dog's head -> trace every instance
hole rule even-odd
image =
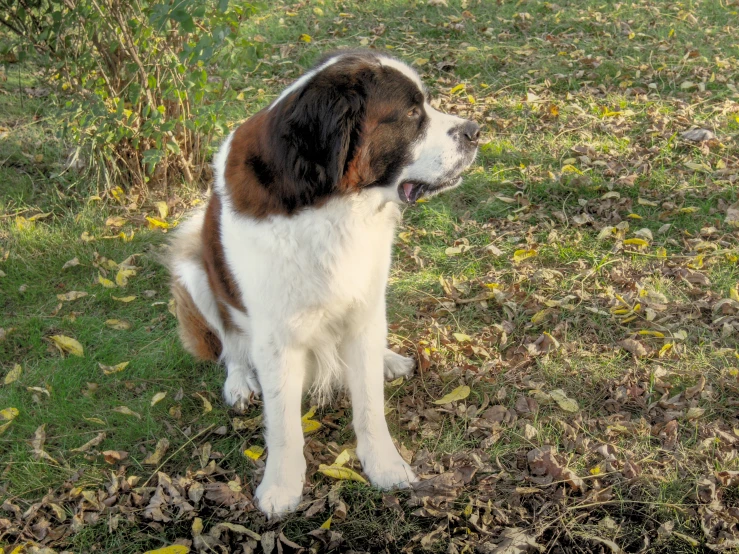
[[[458,185],[461,172],[471,164],[477,152],[479,128],[476,123],[437,111],[429,104],[425,88],[415,72],[401,61],[371,52],[338,52],[328,57],[286,89],[259,117],[262,139],[252,142],[252,150],[258,150],[258,154],[237,154],[238,162],[229,161],[229,166],[245,161],[250,173],[270,198],[270,204],[284,213],[319,203],[337,195],[359,193],[370,188],[380,190],[387,200],[408,204]]]

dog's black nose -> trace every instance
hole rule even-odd
[[[480,137],[480,128],[478,124],[473,121],[468,121],[462,126],[462,131],[467,140],[473,143],[477,143]]]

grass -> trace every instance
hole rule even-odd
[[[737,306],[729,300],[739,281],[737,231],[724,221],[727,206],[737,200],[739,48],[730,31],[738,17],[736,7],[719,2],[525,3],[369,1],[360,3],[330,1],[265,5],[242,28],[220,69],[231,69],[250,47],[265,55],[229,85],[244,92],[244,103],[230,105],[224,116],[232,126],[265,106],[327,50],[360,46],[382,49],[413,64],[443,108],[482,123],[485,144],[460,190],[407,209],[395,251],[388,302],[392,344],[421,357],[423,372],[404,384],[387,386],[392,431],[428,476],[451,468],[450,456],[482,456],[490,462],[479,475],[498,475],[489,506],[486,485],[469,485],[437,518],[415,514],[406,493],[398,493],[402,514],[385,508],[383,494],[361,484],[337,484],[314,471],[354,441],[345,400],[318,413],[325,426],[308,439],[310,503],[338,495],[348,508],[342,520],[333,501],[310,517],[292,516],[275,529],[253,512],[234,516],[211,504],[197,507],[207,529],[231,517],[264,534],[276,529],[305,547],[326,548],[330,541],[307,535],[334,513],[331,529],[344,539],[341,548],[445,551],[499,539],[503,527],[520,527],[547,547],[596,552],[605,538],[633,552],[649,537],[648,552],[699,552],[720,539],[700,528],[697,484],[717,471],[736,470]],[[195,361],[182,350],[168,305],[167,274],[159,262],[167,231],[147,228],[144,216],[158,213],[154,201],[166,200],[173,224],[203,197],[185,188],[169,198],[136,197],[134,190],[120,203],[95,200],[99,185],[64,167],[67,148],[54,126],[55,96],[31,97],[23,89],[44,86],[34,65],[7,65],[0,90],[0,322],[0,369],[4,375],[20,363],[21,378],[0,388],[0,408],[16,407],[20,414],[0,437],[1,497],[24,510],[51,491],[63,496],[70,517],[82,504],[69,490],[101,490],[118,466],[105,463],[101,451],[128,451],[127,472],[147,482],[160,470],[172,476],[192,474],[213,459],[231,481],[236,475],[252,491],[262,466],[241,454],[246,447],[263,444],[260,428],[236,430],[220,395],[222,369]],[[64,534],[53,546],[81,551],[143,552],[194,535],[188,515],[165,525],[145,519],[121,520],[117,532],[110,532],[105,517]],[[586,493],[534,480],[527,465],[528,451],[553,444],[561,462],[587,481]],[[97,275],[115,278],[115,265],[134,254],[137,271],[125,287],[103,288]],[[84,357],[61,356],[51,343],[51,335],[72,336],[84,346]],[[694,125],[714,130],[718,142],[699,145],[681,139],[680,133]],[[473,391],[467,400],[441,408],[430,403],[463,383]],[[499,404],[511,415],[492,430],[480,426],[479,414]],[[546,395],[559,388],[578,403],[578,413],[567,413]],[[29,440],[45,424],[45,450],[56,462],[34,456]],[[142,463],[163,437],[171,443],[160,465]],[[641,228],[652,232],[645,247],[623,245]],[[624,349],[624,339],[638,340],[647,354],[636,356]],[[60,304],[56,294],[84,290],[86,297]],[[725,504],[736,503],[735,486],[719,486]],[[102,432],[105,438],[87,452],[72,451]],[[130,362],[124,370],[107,376],[99,366]],[[599,234],[626,221],[629,229],[604,239]],[[105,225],[110,215],[127,219],[122,228]],[[104,323],[114,318],[131,324],[119,331]],[[19,543],[19,532],[6,532],[0,542]],[[597,448],[608,444],[615,459],[607,461]],[[535,398],[533,409],[521,410],[520,398]],[[671,418],[679,422],[673,438],[664,426]],[[441,534],[428,536],[442,521],[450,522]],[[626,461],[638,465],[637,476],[628,476]],[[539,348],[548,333],[557,346]],[[673,534],[656,531],[672,520]],[[515,262],[523,249],[537,254]],[[134,237],[128,242],[116,237],[120,230]],[[471,247],[459,254],[447,249],[460,245]],[[61,269],[76,256],[80,265]],[[129,304],[112,297],[136,296]],[[243,418],[259,416],[258,405]]]

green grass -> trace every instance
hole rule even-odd
[[[437,6],[421,1],[326,2],[266,4],[247,22],[211,74],[243,68],[229,86],[244,92],[244,102],[231,104],[223,115],[231,127],[265,106],[326,51],[344,47],[369,46],[412,62],[443,109],[478,120],[483,126],[484,145],[462,188],[406,210],[395,249],[388,301],[391,343],[424,357],[424,371],[406,383],[387,388],[389,425],[401,444],[417,457],[426,452],[435,463],[422,466],[428,475],[451,469],[450,456],[482,456],[487,464],[477,477],[494,474],[496,512],[487,505],[485,486],[472,483],[437,518],[414,515],[406,493],[397,493],[403,515],[385,507],[382,493],[362,484],[344,483],[334,490],[348,507],[343,521],[330,504],[309,519],[297,514],[274,527],[253,511],[233,515],[209,501],[197,506],[206,531],[230,518],[261,533],[275,530],[306,547],[324,544],[309,534],[334,513],[331,529],[344,537],[340,550],[446,551],[449,541],[460,551],[499,536],[503,527],[526,528],[542,545],[595,553],[605,538],[632,552],[649,536],[651,552],[700,552],[717,537],[706,535],[697,521],[696,484],[716,471],[738,469],[730,438],[736,427],[737,325],[733,304],[715,308],[739,282],[737,232],[724,222],[726,207],[737,199],[739,115],[739,46],[731,32],[739,20],[736,7],[715,1],[504,3],[464,0]],[[255,488],[261,467],[241,454],[245,447],[264,444],[260,428],[235,431],[220,395],[223,369],[193,360],[178,343],[175,319],[168,310],[168,275],[160,262],[168,233],[147,227],[145,215],[157,215],[156,201],[167,201],[172,225],[204,197],[184,188],[166,199],[128,194],[121,203],[96,200],[104,186],[65,166],[68,149],[55,126],[55,95],[35,99],[23,89],[45,86],[35,65],[9,65],[0,84],[0,285],[0,374],[22,366],[20,380],[0,388],[0,409],[15,407],[20,413],[0,437],[0,496],[24,510],[52,490],[71,518],[82,502],[70,490],[103,490],[116,469],[99,454],[105,450],[128,451],[126,474],[147,483],[161,470],[174,478],[200,470],[203,448],[225,473],[205,479],[216,483],[239,478],[248,492]],[[162,525],[142,517],[139,512],[110,533],[106,517],[88,522],[52,545],[61,550],[136,553],[194,536],[189,516]],[[318,412],[326,425],[309,439],[308,501],[327,498],[335,483],[315,470],[354,442],[348,403],[344,401]],[[527,452],[553,444],[560,460],[588,483],[586,494],[535,482],[528,476]],[[498,403],[516,417],[500,424],[494,441],[474,418]],[[136,273],[125,287],[103,288],[97,275],[115,278],[114,265],[135,254]],[[679,138],[692,124],[714,130],[721,144],[697,146]],[[52,334],[73,337],[84,346],[84,357],[61,356],[49,340]],[[470,397],[447,410],[431,402],[463,383],[472,388]],[[577,414],[566,413],[544,393],[561,388],[580,405]],[[45,424],[45,450],[56,463],[34,456],[28,441]],[[171,443],[160,465],[142,464],[162,437]],[[702,375],[706,387],[675,408],[667,400],[697,384]],[[648,356],[635,358],[621,346],[630,337],[646,345]],[[622,246],[640,228],[653,235],[645,248]],[[544,355],[531,346],[547,332],[560,346]],[[630,224],[619,238],[598,239],[602,227]],[[516,413],[517,400],[533,396],[538,402],[533,413]],[[679,422],[674,443],[659,432],[671,416]],[[84,290],[88,296],[59,305],[56,294]],[[617,460],[609,467],[595,448],[611,444]],[[71,451],[101,433],[106,437],[86,453]],[[725,505],[735,505],[736,487],[720,487]],[[123,371],[106,376],[99,366],[130,362]],[[492,534],[483,536],[463,511],[469,503],[477,522]],[[657,527],[671,520],[678,535],[658,536]],[[640,466],[637,478],[624,476],[627,459]],[[29,540],[13,532],[0,536],[0,544]],[[714,244],[699,261],[695,246],[702,240]],[[104,322],[124,319],[131,328],[117,331]],[[514,262],[516,251],[532,249],[537,256]],[[106,226],[109,216],[125,217],[123,228]],[[424,540],[449,514],[445,532]],[[457,255],[446,250],[461,243],[472,248]],[[680,279],[688,270],[711,281]],[[687,418],[689,407],[706,410],[699,418]],[[256,50],[261,58],[256,65],[243,62]],[[620,315],[621,299],[636,312]],[[650,300],[649,291],[662,293],[667,301]],[[135,234],[129,243],[116,236],[121,231]],[[123,405],[139,416],[113,411]],[[242,417],[259,416],[258,404]],[[129,304],[112,297],[136,296]],[[75,256],[80,265],[62,269]],[[152,407],[157,392],[167,396]]]

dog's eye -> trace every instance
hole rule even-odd
[[[407,116],[408,117],[412,119],[419,117],[421,115],[421,111],[419,107],[418,108],[417,106],[412,108],[408,111]]]

